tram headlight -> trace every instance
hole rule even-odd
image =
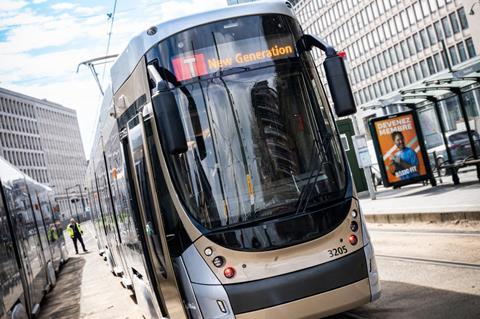
[[[356,232],[357,231],[359,227],[357,222],[356,221],[352,221],[350,225],[350,229],[354,232]]]
[[[205,248],[204,252],[206,256],[211,256],[213,253],[213,251],[211,247],[206,247],[208,248]]]
[[[225,260],[222,256],[218,256],[214,258],[213,261],[212,261],[215,267],[219,268],[223,266],[225,262]]]
[[[356,218],[358,216],[358,212],[354,209],[355,210],[352,210],[351,214],[352,218]]]

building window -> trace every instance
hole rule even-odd
[[[402,24],[401,19],[399,15],[397,15],[393,18],[395,19],[395,23],[397,32],[400,32],[404,29],[402,29]]]
[[[443,26],[444,32],[446,37],[448,37],[452,36],[452,30],[451,30],[449,22],[447,17],[445,17],[441,19],[441,21]]]
[[[445,50],[442,50],[441,53],[442,58],[443,62],[443,64],[445,67],[446,68],[450,66],[450,61],[449,63],[448,55]]]
[[[414,70],[412,66],[411,66],[407,68],[407,72],[409,77],[410,83],[412,83],[416,81],[418,79],[416,79]]]
[[[425,29],[423,29],[420,31],[421,41],[422,39],[422,44],[424,49],[428,48],[430,46],[427,34]]]
[[[409,84],[410,84],[410,82],[406,71],[405,69],[401,71],[401,74],[403,82],[405,86]]]
[[[389,48],[389,54],[391,58],[392,64],[393,65],[397,64],[398,63],[398,59],[395,52],[394,47],[390,47],[392,48]]]
[[[459,55],[460,61],[463,62],[467,60],[467,54],[465,48],[465,46],[463,42],[461,42],[457,44],[457,47]]]
[[[427,27],[427,29],[429,40],[431,45],[433,45],[437,43],[437,39],[435,33],[433,29],[433,25],[432,27],[431,25]]]
[[[391,60],[390,55],[387,51],[384,51],[383,53],[385,60],[386,68],[389,68],[392,64]]]
[[[420,63],[421,70],[423,75],[423,77],[427,77],[429,76],[429,72],[428,67],[425,60],[422,60]]]
[[[436,73],[435,67],[432,57],[429,57],[425,60],[427,61],[427,65],[429,70],[429,74],[433,74]]]
[[[398,86],[393,75],[391,75],[390,77],[389,75],[389,80],[391,84],[392,90],[395,90],[399,87]]]
[[[414,41],[412,37],[409,37],[407,40],[408,47],[410,55],[414,55],[416,52],[416,48],[414,44]]]
[[[434,23],[434,27],[435,29],[436,35],[439,41],[443,40],[444,36],[443,38],[443,33],[441,25],[439,21],[438,21]]]
[[[406,42],[407,41],[402,41],[400,44],[404,58],[406,59],[410,56],[408,46]]]
[[[453,31],[455,34],[459,32],[460,32],[460,27],[456,13],[454,12],[455,13],[451,13],[449,16]]]
[[[462,7],[457,11],[458,13],[459,18],[461,27],[463,31],[464,30],[466,29],[470,26],[468,26],[468,22],[467,18],[465,14],[464,8]]]
[[[469,58],[472,58],[476,56],[475,48],[473,43],[472,38],[469,38],[465,40],[466,45]]]
[[[423,18],[420,6],[420,4],[418,1],[414,3],[413,6],[416,18],[417,21],[421,21]]]
[[[439,53],[436,53],[434,56],[434,60],[436,67],[437,70],[439,71],[444,69],[442,62],[442,61],[441,57]]]
[[[415,24],[416,20],[413,7],[411,6],[410,5],[407,9],[408,17],[410,21],[411,26],[412,25]]]
[[[421,36],[417,33],[416,32],[413,36],[413,38],[416,49],[417,52],[421,52],[423,50],[422,43],[420,37]]]
[[[404,85],[402,80],[401,75],[398,71],[396,74],[395,72],[395,77],[399,88],[402,88]]]
[[[408,28],[410,24],[408,20],[407,12],[405,10],[401,12],[401,16],[403,27],[403,29],[407,29]]]
[[[449,46],[449,52],[451,60],[452,65],[455,65],[459,63],[457,52],[455,46],[451,46],[450,48]]]
[[[371,76],[375,75],[375,71],[372,60],[370,59],[368,62],[368,64],[369,72]]]
[[[423,0],[425,1],[420,1],[422,8],[423,13],[423,17],[427,17],[429,15],[430,11],[430,9],[427,1]]]
[[[395,49],[398,59],[399,62],[403,60],[403,54],[401,48],[399,44],[396,44],[395,47]]]

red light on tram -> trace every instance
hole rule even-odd
[[[341,51],[337,53],[338,56],[342,58],[345,58],[346,56],[346,52],[345,51]]]
[[[351,245],[356,245],[358,241],[357,236],[356,236],[352,234],[352,235],[349,236],[348,239]]]
[[[224,269],[224,274],[226,278],[230,278],[234,277],[235,273],[235,269],[232,267],[228,267]]]

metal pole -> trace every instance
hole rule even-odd
[[[373,183],[371,167],[365,167],[363,169],[366,180],[369,193],[370,197],[370,199],[374,200],[376,199],[376,195],[375,190]]]
[[[461,90],[458,88],[453,88],[452,87],[451,92],[457,95],[459,102],[460,109],[462,116],[464,120],[468,138],[471,146],[472,152],[474,159],[478,159],[478,154],[477,154],[475,142],[473,138],[471,130],[467,112],[466,111],[463,99]],[[476,165],[478,179],[480,180],[480,165]]]
[[[76,204],[78,201],[78,197],[75,201],[74,205],[77,218],[77,221],[79,224],[80,220],[78,213],[78,209]]]
[[[71,219],[73,216],[73,214],[70,201],[68,192],[68,188],[65,189],[66,192],[68,204],[69,205],[70,217]]]
[[[442,134],[443,142],[444,142],[448,158],[448,163],[453,165],[453,161],[450,148],[448,142],[448,140],[446,136],[445,126],[443,120],[439,107],[437,99],[433,97],[427,97],[427,100],[431,101],[434,105],[434,109],[439,122],[440,129]],[[459,184],[460,183],[457,172],[455,168],[451,168],[449,169],[452,175],[452,180],[455,185]]]
[[[80,193],[81,200],[83,209],[83,214],[81,214],[85,216],[86,208],[84,199],[82,191],[80,184],[75,185],[78,186]]]

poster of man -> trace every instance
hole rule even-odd
[[[394,131],[391,135],[393,141],[398,151],[394,154],[392,162],[390,166],[392,174],[398,177],[402,180],[406,180],[415,177],[419,176],[419,161],[416,152],[409,147],[405,145],[405,139],[402,132],[398,131]]]
[[[374,134],[377,141],[376,145],[378,162],[383,163],[384,167],[383,171],[385,175],[388,186],[394,184],[406,184],[410,181],[417,181],[427,176],[427,171],[425,166],[424,157],[419,143],[419,138],[416,129],[412,112],[406,112],[395,115],[376,119],[372,121],[373,127],[372,133]]]

